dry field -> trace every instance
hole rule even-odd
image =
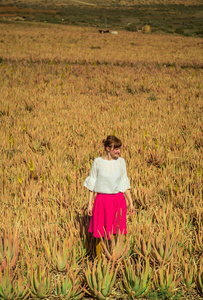
[[[133,299],[137,297],[153,299],[201,299],[203,294],[203,213],[202,180],[203,127],[202,123],[203,107],[202,95],[203,63],[202,39],[153,34],[149,35],[122,31],[118,35],[108,34],[100,35],[96,29],[46,24],[0,24],[0,168],[1,219],[0,217],[0,299],[42,298],[55,299],[73,299],[97,297],[104,300],[107,294],[112,299]],[[94,241],[87,231],[89,220],[86,211],[88,200],[88,191],[83,188],[83,182],[88,174],[94,158],[102,154],[102,139],[113,133],[123,140],[122,156],[126,159],[136,213],[132,216],[128,215],[128,234],[125,241],[119,236],[106,250],[104,242],[102,265],[91,267],[91,263],[95,257]],[[116,277],[108,273],[107,264]],[[80,294],[82,288],[85,294]]]

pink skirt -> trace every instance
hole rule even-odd
[[[106,232],[108,240],[110,232],[111,233],[115,234],[120,232],[122,234],[127,234],[126,219],[127,207],[125,198],[122,192],[117,193],[119,194],[104,194],[98,193],[95,199],[93,207],[92,216],[90,222],[89,230],[95,238],[100,238],[100,233],[103,238]]]

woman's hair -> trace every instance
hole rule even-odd
[[[103,143],[106,151],[106,147],[107,147],[111,148],[113,145],[114,150],[115,148],[119,148],[123,145],[122,144],[121,140],[114,136],[114,135],[111,135],[107,136],[107,138],[103,140]]]

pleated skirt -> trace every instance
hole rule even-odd
[[[117,194],[104,194],[98,193],[95,199],[93,207],[92,216],[90,222],[89,230],[95,238],[100,238],[100,233],[103,238],[106,232],[108,240],[111,233],[116,234],[120,232],[122,234],[127,234],[126,219],[127,208],[126,201],[124,196],[121,192]]]

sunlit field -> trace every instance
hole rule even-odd
[[[203,111],[202,91],[203,73],[203,62],[202,39],[198,38],[121,31],[116,34],[101,34],[95,29],[36,23],[0,24],[0,196],[1,217],[0,222],[0,299],[42,298],[53,299],[107,299],[178,299],[203,299],[203,199],[202,195]],[[114,134],[123,141],[122,154],[126,161],[132,196],[136,210],[135,215],[128,215],[127,221],[128,231],[126,238],[119,236],[109,242],[103,241],[103,257],[99,264],[95,259],[95,241],[88,232],[89,219],[87,215],[88,191],[83,186],[84,179],[88,176],[93,160],[103,153],[102,140],[109,134]]]

